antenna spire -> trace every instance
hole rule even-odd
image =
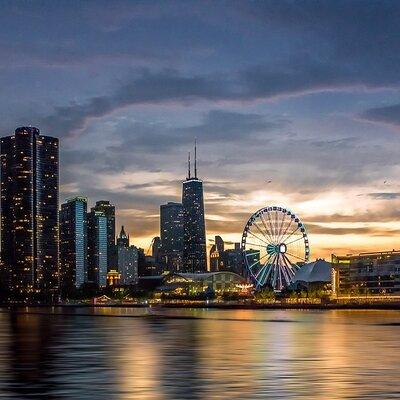
[[[191,173],[190,162],[190,152],[188,152],[188,179],[192,178],[191,177]]]
[[[194,170],[195,178],[197,178],[197,138],[195,138],[195,144],[194,153],[195,157],[194,166]]]

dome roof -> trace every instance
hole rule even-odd
[[[324,261],[326,260],[319,259],[313,262],[308,263],[303,266],[297,271],[292,280],[294,283],[299,281],[311,283],[312,282],[331,282],[331,263]]]

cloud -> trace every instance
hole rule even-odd
[[[326,235],[359,235],[382,236],[398,236],[398,229],[389,229],[373,227],[363,226],[365,227],[334,227],[316,224],[307,224],[307,228],[309,235],[323,234]]]
[[[398,127],[400,126],[400,104],[394,104],[394,105],[379,107],[371,108],[366,110],[360,114],[360,117],[368,121],[387,124],[392,125]]]
[[[368,193],[367,196],[379,200],[391,200],[400,198],[400,192],[378,192],[376,193]]]
[[[281,118],[271,118],[255,113],[245,113],[215,109],[203,114],[199,123],[187,126],[169,126],[163,123],[124,122],[116,127],[114,137],[119,137],[120,143],[107,146],[107,150],[113,153],[113,157],[128,154],[132,158],[132,149],[141,154],[146,152],[150,158],[155,155],[168,155],[181,147],[192,148],[195,136],[197,137],[202,146],[213,145],[228,147],[228,146],[249,145],[251,141],[253,146],[257,144],[266,145],[270,139],[271,132],[280,132],[290,124],[289,120]],[[130,165],[129,160],[126,165]]]
[[[216,77],[184,76],[175,71],[169,70],[165,70],[155,73],[144,71],[120,87],[111,94],[93,97],[82,103],[75,102],[65,106],[57,106],[52,114],[42,118],[40,125],[50,132],[57,131],[60,136],[72,135],[82,131],[89,119],[102,117],[124,107],[142,104],[157,104],[174,101],[185,102],[196,99],[220,100],[234,96],[224,82],[219,82]]]
[[[240,103],[249,101],[266,100],[281,96],[289,96],[328,90],[344,90],[356,87],[371,88],[398,86],[400,82],[400,76],[397,70],[395,74],[386,74],[385,70],[378,74],[371,74],[370,67],[357,64],[347,66],[330,59],[322,61],[310,56],[304,56],[297,60],[290,60],[280,65],[257,65],[238,72],[224,71],[210,75],[183,74],[176,70],[165,70],[154,72],[144,70],[127,79],[124,84],[107,94],[90,98],[83,102],[74,102],[67,105],[55,107],[54,112],[42,118],[40,124],[49,131],[59,130],[60,135],[72,135],[82,131],[90,119],[103,117],[121,108],[144,104],[153,105],[166,104],[172,102],[187,105],[197,101],[206,101],[215,104],[224,101]]]

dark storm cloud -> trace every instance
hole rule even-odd
[[[361,118],[369,121],[388,124],[396,126],[400,126],[400,104],[394,104],[394,105],[379,107],[371,108],[366,110],[360,114]]]
[[[195,99],[204,99],[215,100],[227,98],[233,95],[224,83],[220,83],[217,78],[197,76],[184,76],[175,71],[165,70],[157,73],[146,71],[142,72],[136,77],[119,88],[113,94],[94,97],[83,103],[75,103],[65,106],[56,107],[53,114],[41,119],[41,125],[50,131],[57,130],[61,136],[75,133],[84,128],[86,123],[90,119],[104,116],[118,109],[135,104],[159,104],[164,102],[175,101],[186,102]]]
[[[195,137],[199,138],[202,144],[208,144],[221,142],[238,145],[248,143],[250,140],[255,141],[261,140],[264,145],[268,142],[268,133],[282,129],[291,123],[290,121],[282,118],[268,118],[262,115],[254,113],[244,113],[220,110],[217,109],[204,113],[199,124],[183,127],[169,127],[164,124],[150,124],[125,122],[116,128],[116,132],[122,132],[119,136],[122,143],[111,146],[107,148],[115,154],[131,153],[131,149],[147,151],[156,154],[160,153],[167,154],[179,147],[186,146],[184,147],[192,146]]]
[[[278,67],[256,66],[226,78],[222,71],[219,76],[183,75],[177,71],[169,70],[158,72],[143,72],[117,89],[112,93],[102,96],[93,97],[84,102],[70,104],[56,107],[53,113],[40,120],[41,126],[50,131],[58,130],[61,136],[77,133],[82,130],[90,119],[103,117],[119,109],[130,106],[148,104],[162,104],[173,102],[184,104],[189,104],[194,101],[203,100],[215,103],[222,101],[239,102],[273,98],[277,96],[290,95],[316,91],[342,89],[358,86],[373,87],[382,87],[390,84],[397,85],[400,81],[400,76],[397,72],[392,78],[386,75],[377,75],[373,80],[368,71],[364,72],[367,67],[360,70],[360,65],[350,68],[343,66],[336,66],[330,62],[323,63],[313,60],[305,63],[303,59],[299,65],[292,63]]]
[[[69,10],[63,17],[67,24],[65,28],[58,27],[55,22],[62,14],[57,6],[50,7],[51,12],[45,9],[45,14],[53,13],[52,23],[56,40],[34,40],[48,35],[45,24],[38,25],[41,29],[29,40],[20,40],[16,45],[3,41],[5,55],[25,55],[25,47],[35,51],[45,59],[65,57],[65,61],[79,58],[100,68],[102,63],[97,63],[101,54],[115,61],[124,57],[149,58],[151,68],[120,76],[119,83],[105,93],[68,103],[62,102],[40,122],[49,130],[62,127],[61,136],[81,131],[90,119],[103,117],[121,108],[141,104],[162,104],[170,102],[185,104],[200,100],[210,102],[230,101],[243,102],[327,90],[348,90],[355,87],[369,88],[398,87],[400,80],[399,66],[400,62],[400,5],[391,1],[337,1],[319,1],[317,7],[314,1],[285,2],[267,1],[263,2],[249,2],[209,3],[206,9],[193,2],[188,5],[183,2],[159,3],[154,4],[116,2],[115,10],[104,3],[88,2],[84,7],[77,4],[76,11]],[[162,65],[172,66],[169,60],[174,53],[185,58],[193,57],[194,64],[215,60],[219,68],[178,68],[162,69]],[[203,55],[194,57],[191,51],[194,47],[205,50]],[[243,28],[252,33],[249,37],[242,33]],[[160,57],[159,62],[152,59],[151,53]],[[280,39],[275,44],[270,37]],[[36,12],[33,17],[40,18],[40,13]],[[98,15],[100,23],[94,24]],[[122,59],[119,66],[125,66]]]
[[[158,181],[154,181],[145,183],[137,184],[128,184],[124,186],[124,189],[131,190],[138,190],[147,189],[158,188],[161,186],[176,186],[181,184],[183,182],[180,180],[162,180]]]

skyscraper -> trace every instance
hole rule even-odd
[[[59,238],[58,213],[59,171],[59,143],[57,138],[41,135],[39,129],[32,127],[23,127],[15,129],[15,135],[1,138],[1,239],[2,261],[6,278],[13,297],[26,298],[36,294],[51,296],[57,292],[59,284],[59,253],[58,242]]]
[[[87,199],[83,197],[77,197],[69,199],[61,205],[60,218],[60,269],[61,287],[64,294],[70,293],[73,289],[78,288],[87,280]]]
[[[120,274],[120,283],[123,285],[129,285],[137,283],[138,277],[138,249],[134,246],[129,244],[129,238],[126,234],[123,226],[122,226],[120,234],[117,240],[118,267],[118,271]]]
[[[206,245],[205,222],[204,211],[203,188],[203,182],[197,176],[197,149],[195,143],[195,156],[194,177],[191,177],[190,156],[188,162],[188,177],[183,183],[182,202],[184,214],[184,225],[183,260],[183,270],[187,272],[201,272],[207,270]]]
[[[224,242],[221,236],[215,236],[215,240],[210,250],[210,271],[215,272],[223,269],[224,265],[223,264]]]
[[[109,203],[111,202],[104,200],[100,200],[102,201],[97,201],[93,208],[95,211],[99,211],[103,212],[107,219],[107,266],[108,270],[116,269],[117,265],[117,256],[115,242],[116,237],[115,220],[115,206]]]
[[[181,203],[169,202],[168,203],[160,206],[160,226],[161,248],[162,265],[171,271],[182,271],[183,245],[183,207]]]
[[[107,227],[107,218],[102,211],[96,211],[93,207],[87,215],[88,227],[88,281],[92,282],[99,286],[106,286],[108,258],[107,257],[108,244]]]

